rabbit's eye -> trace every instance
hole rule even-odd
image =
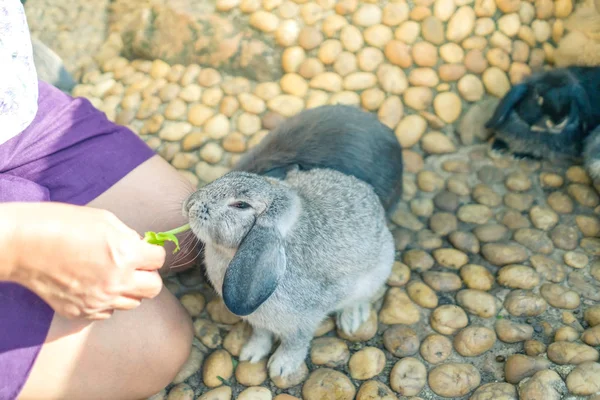
[[[238,201],[231,204],[231,206],[235,208],[242,209],[246,209],[250,207],[251,206],[247,203],[242,201]]]

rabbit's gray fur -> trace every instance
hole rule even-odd
[[[348,334],[354,333],[368,318],[371,309],[370,302],[389,276],[395,257],[394,240],[386,224],[385,210],[371,186],[353,176],[330,169],[315,168],[307,171],[292,168],[282,180],[241,171],[231,172],[201,188],[187,199],[183,207],[195,235],[205,243],[205,260],[207,276],[229,309],[247,321],[253,328],[253,334],[241,352],[240,360],[259,361],[270,354],[275,339],[282,341],[267,363],[271,376],[288,376],[297,370],[305,359],[313,336],[320,323],[331,313],[335,313],[338,327]],[[239,201],[247,202],[251,207],[242,209],[231,206]]]

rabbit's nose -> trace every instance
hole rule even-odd
[[[206,221],[210,215],[210,210],[208,206],[204,203],[202,203],[199,208],[200,217],[204,220]]]

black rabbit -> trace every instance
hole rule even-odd
[[[593,158],[597,152],[586,150],[587,143],[599,143],[596,147],[600,148],[600,139],[594,141],[590,135],[600,124],[600,67],[585,67],[573,66],[571,67],[549,70],[531,76],[521,83],[514,86],[501,100],[485,127],[492,130],[495,135],[492,146],[493,150],[510,153],[516,157],[553,160],[567,160],[578,162],[584,158],[587,166],[589,157]]]

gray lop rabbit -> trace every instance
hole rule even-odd
[[[192,231],[203,242],[207,277],[229,310],[249,323],[253,329],[252,335],[241,351],[240,360],[256,362],[270,355],[275,339],[281,342],[268,361],[269,375],[285,377],[297,371],[306,357],[313,336],[320,323],[330,314],[334,314],[339,328],[348,335],[354,334],[369,317],[372,299],[388,278],[395,258],[394,240],[387,226],[385,208],[372,185],[342,170],[314,165],[303,170],[295,157],[289,157],[289,164],[275,165],[281,170],[273,176],[235,170],[208,184],[190,196],[183,206],[184,215],[188,217]],[[321,151],[335,152],[335,146]],[[330,111],[335,114],[337,107],[330,107]]]

